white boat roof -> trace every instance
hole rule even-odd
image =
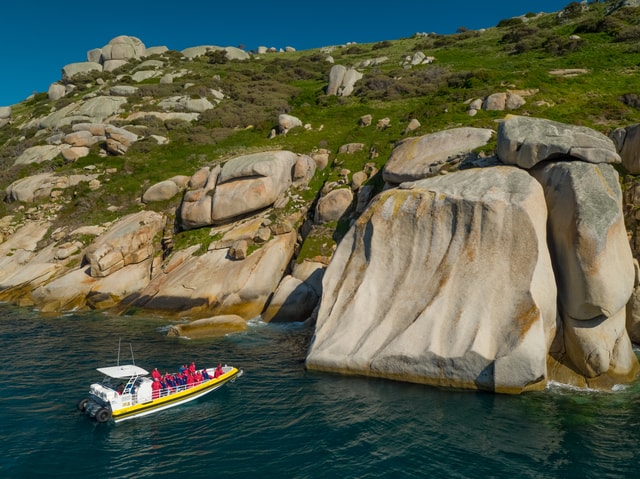
[[[115,378],[122,378],[134,376],[136,375],[141,376],[149,374],[146,370],[140,367],[133,365],[122,365],[120,366],[116,366],[100,368],[96,370],[110,377]]]

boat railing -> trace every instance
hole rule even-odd
[[[190,389],[212,380],[215,378],[210,378],[208,379],[204,379],[201,381],[195,381],[191,383],[187,384],[182,384],[171,387],[164,388],[153,392],[153,399],[156,399],[160,397],[170,396],[170,395]]]

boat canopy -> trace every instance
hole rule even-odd
[[[140,367],[133,365],[122,365],[120,366],[116,366],[100,368],[96,370],[110,377],[115,378],[127,378],[133,376],[143,376],[149,374],[146,370]]]

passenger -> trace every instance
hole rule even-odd
[[[203,376],[201,372],[197,371],[196,371],[194,375],[195,380],[196,384],[201,384],[203,380]]]
[[[224,373],[221,365],[220,362],[216,368],[214,375],[214,378],[218,378],[219,377]]]
[[[186,384],[187,388],[190,388],[194,386],[195,382],[194,375],[190,374],[187,375],[187,380]]]
[[[171,394],[174,392],[175,384],[171,375],[167,372],[166,372],[163,378],[163,381],[166,386],[167,392],[167,394]]]
[[[205,380],[206,381],[210,379],[210,377],[206,369],[204,369],[202,370],[202,374],[203,380]]]
[[[117,387],[116,390],[119,395],[122,395],[123,391],[125,386],[123,382],[120,382]]]
[[[188,370],[188,369],[184,363],[180,368],[179,372],[182,374],[184,374],[184,372]]]
[[[194,372],[195,374],[196,368],[195,363],[193,362],[192,361],[189,367],[189,372],[193,374]]]
[[[152,385],[152,399],[156,399],[161,396],[160,395],[160,391],[161,387],[160,382],[157,378],[154,378]]]
[[[158,370],[159,369],[155,368],[154,369],[151,374],[154,379],[158,379],[159,380],[161,379],[161,375]]]

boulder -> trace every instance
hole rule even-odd
[[[221,166],[217,165],[212,169],[206,167],[202,168],[195,173],[189,181],[188,191],[186,191],[179,209],[178,216],[182,229],[187,230],[209,225],[213,224],[212,214],[213,204],[213,195],[217,184]]]
[[[95,123],[101,123],[108,118],[120,112],[122,106],[127,103],[127,97],[103,96],[98,96],[85,101],[79,105],[73,111],[73,115],[77,117],[84,117],[86,122]]]
[[[70,163],[76,161],[81,158],[87,157],[90,153],[90,148],[83,146],[76,147],[72,147],[62,150],[61,154],[65,161]]]
[[[169,200],[177,195],[180,190],[177,184],[170,180],[165,180],[153,185],[145,191],[142,197],[142,201],[146,203]]]
[[[319,297],[315,290],[305,282],[291,276],[287,275],[281,281],[266,309],[262,314],[262,320],[266,322],[303,322],[310,317],[318,301]]]
[[[590,320],[599,316],[610,317],[625,307],[633,290],[635,277],[632,256],[625,228],[621,204],[622,194],[617,173],[611,165],[575,161],[550,163],[535,168],[531,172],[543,186],[549,213],[549,245],[555,265],[560,305],[564,315],[577,320]]]
[[[239,316],[231,314],[217,316],[210,318],[205,318],[185,323],[172,325],[166,336],[172,336],[187,337],[191,339],[225,336],[226,334],[248,330],[246,320]]]
[[[329,75],[329,82],[326,93],[328,95],[334,95],[334,96],[338,94],[338,89],[342,86],[343,80],[347,70],[346,66],[340,65],[334,65],[331,69]]]
[[[407,138],[399,142],[392,152],[382,171],[382,178],[389,183],[396,184],[423,179],[434,173],[433,166],[444,162],[453,157],[470,152],[487,144],[494,134],[493,130],[481,128],[462,127],[442,131],[418,137]]]
[[[106,149],[111,153],[117,155],[121,155],[125,154],[130,146],[139,139],[138,135],[123,128],[114,127],[109,125],[105,128],[106,144]]]
[[[309,155],[300,155],[293,168],[292,179],[294,186],[299,187],[308,185],[315,173],[317,167],[315,162]]]
[[[342,83],[342,87],[339,91],[340,96],[350,96],[353,92],[355,85],[357,81],[363,78],[363,73],[360,72],[353,68],[349,68],[345,73]]]
[[[52,83],[48,89],[48,99],[51,101],[56,101],[62,98],[66,95],[66,89],[64,85],[57,83]]]
[[[219,179],[213,197],[212,221],[217,222],[223,222],[233,218],[271,206],[292,184],[292,170],[298,159],[298,155],[289,151],[268,151],[234,158],[225,163],[221,170]]]
[[[303,126],[302,121],[298,118],[294,116],[286,114],[280,114],[278,118],[278,122],[279,132],[282,134],[286,134],[290,129]]]
[[[101,63],[91,62],[79,62],[66,65],[62,68],[62,78],[66,80],[68,79],[72,79],[75,75],[80,74],[88,73],[94,71],[102,72],[103,69]]]
[[[86,147],[90,147],[99,142],[104,140],[104,137],[98,136],[94,136],[90,131],[86,130],[79,130],[65,135],[63,142],[73,147],[77,147],[81,146]]]
[[[12,111],[12,107],[10,106],[0,106],[0,119],[2,120],[6,120],[11,118]]]
[[[306,361],[309,369],[373,376],[435,385],[513,393],[544,388],[547,380],[546,356],[556,333],[556,293],[553,269],[546,245],[546,210],[542,188],[531,176],[517,168],[498,167],[489,169],[465,170],[416,182],[412,189],[390,189],[378,195],[341,241],[324,275],[322,296],[315,332]]]
[[[619,128],[613,131],[610,136],[614,142],[617,150],[620,154],[623,167],[631,174],[635,175],[640,174],[640,124],[636,124],[623,128]]]
[[[614,378],[613,383],[620,381],[628,382],[634,378],[639,369],[638,360],[634,354],[631,342],[625,328],[625,308],[609,317],[602,316],[588,320],[579,320],[563,315],[564,342],[567,356],[572,366],[588,379],[594,378],[599,379],[606,375],[610,378]]]
[[[339,188],[329,192],[318,200],[315,212],[314,221],[316,224],[320,224],[333,221],[338,221],[349,209],[353,201],[353,192],[348,188]]]
[[[146,48],[143,42],[139,38],[125,35],[121,35],[110,40],[108,44],[101,49],[101,61],[105,62],[109,60],[124,60],[125,62],[131,59],[139,59],[145,55]]]
[[[68,145],[39,145],[28,148],[19,155],[14,162],[14,165],[25,165],[35,163],[41,163],[47,161],[51,161],[59,155],[63,149],[68,148]]]
[[[613,141],[606,136],[596,131],[586,127],[565,124],[549,120],[520,116],[509,116],[499,124],[497,139],[497,155],[504,164],[516,165],[526,169],[531,168],[539,162],[570,157],[592,163],[620,163],[621,159],[615,148]]]
[[[90,275],[95,278],[107,276],[130,264],[140,263],[152,257],[155,250],[154,237],[162,232],[165,220],[164,215],[151,211],[144,211],[124,217],[114,224],[108,231],[97,238],[88,246],[85,252],[85,258],[90,267]]]

